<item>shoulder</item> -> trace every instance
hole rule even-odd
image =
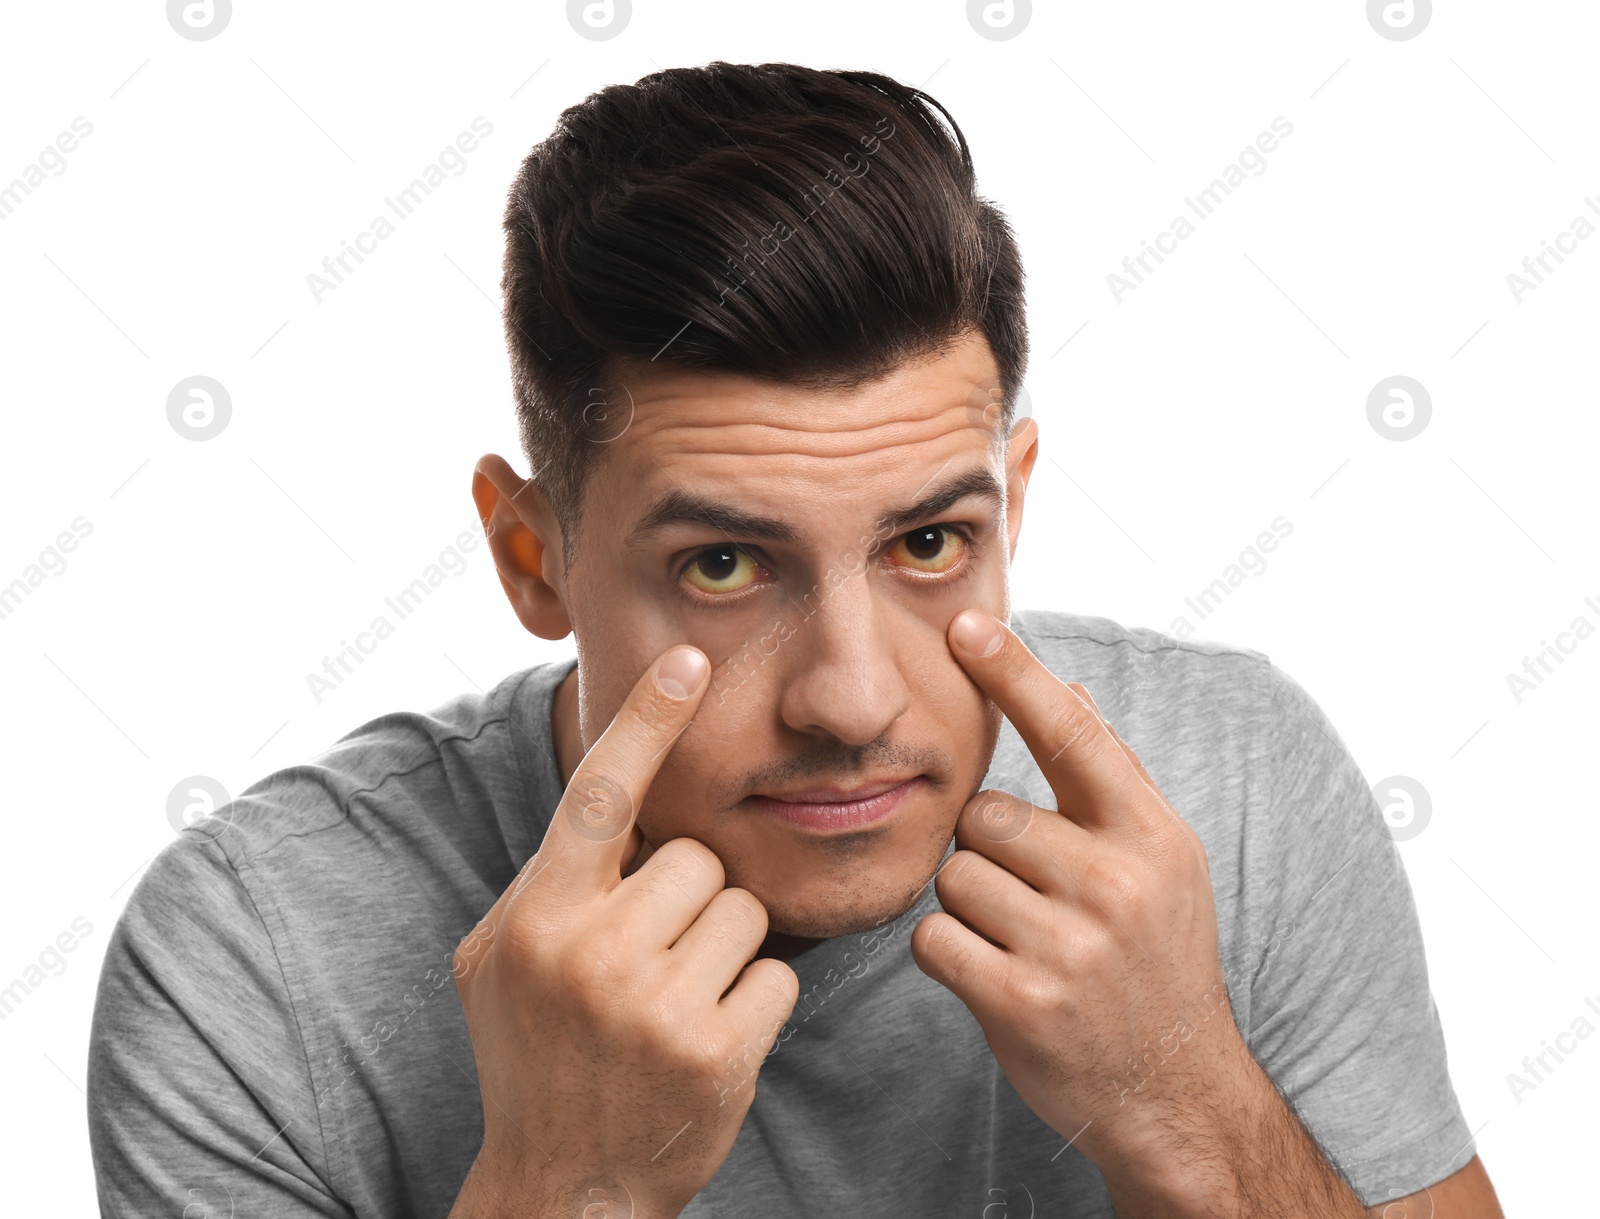
[[[314,987],[329,948],[355,953],[367,969],[403,963],[414,950],[447,959],[452,935],[464,934],[537,844],[539,797],[559,780],[538,757],[541,710],[571,660],[515,672],[488,691],[463,695],[429,711],[388,713],[357,728],[307,761],[268,774],[167,842],[141,877],[118,921],[118,948],[132,959],[160,959],[171,976],[235,971],[241,964],[257,972],[260,989]]]
[[[392,1078],[375,1047],[409,1020],[408,1050],[419,1059],[463,1049],[465,1026],[451,1017],[450,967],[454,948],[538,843],[543,800],[560,786],[549,752],[549,700],[572,660],[515,672],[489,690],[463,695],[425,712],[394,711],[362,725],[307,761],[270,773],[169,840],[138,880],[107,945],[91,1034],[89,1090],[95,1109],[92,1136],[102,1183],[134,1179],[147,1156],[124,1138],[122,1115],[160,1108],[158,1125],[185,1144],[213,1147],[225,1130],[239,1146],[272,1147],[268,1159],[312,1188],[332,1178],[326,1123],[376,1123]],[[194,1084],[181,1099],[167,1085],[180,1075]],[[234,1135],[242,1125],[271,1114],[263,1130]]]
[[[1355,835],[1369,839],[1379,819],[1367,782],[1326,714],[1307,690],[1262,651],[1235,644],[1183,639],[1149,628],[1124,625],[1107,618],[1044,610],[1013,613],[1012,626],[1045,665],[1063,681],[1082,681],[1106,718],[1140,758],[1174,808],[1200,833],[1215,868],[1233,884],[1298,886],[1321,874],[1312,866],[1306,876],[1284,874],[1309,867],[1319,853],[1342,847]]]
[[[347,834],[386,836],[407,831],[408,824],[426,821],[446,833],[468,830],[473,821],[492,821],[510,805],[526,808],[529,791],[538,787],[548,767],[549,698],[573,662],[561,661],[515,672],[486,691],[465,693],[427,711],[396,710],[362,724],[307,760],[270,772],[185,832],[185,836],[210,838],[236,868],[248,869],[278,854],[292,854],[310,838],[336,839]]]
[[[1266,653],[1240,644],[1179,638],[1150,628],[1124,625],[1109,618],[1048,610],[1021,610],[1012,614],[1012,626],[1034,654],[1063,681],[1082,681],[1100,709],[1158,778],[1164,773],[1180,784],[1200,773],[1213,782],[1247,783],[1232,811],[1237,817],[1253,812],[1270,817],[1286,815],[1294,804],[1328,794],[1326,785],[1337,780],[1345,810],[1362,822],[1370,813],[1360,773],[1331,720],[1311,694]]]
[[[1229,643],[1183,639],[1148,627],[1125,625],[1109,618],[1033,608],[1012,613],[1012,626],[1041,662],[1064,681],[1083,682],[1103,714],[1132,745],[1129,731],[1181,747],[1183,742],[1219,736],[1243,742],[1245,736],[1256,735],[1272,714],[1272,687],[1277,678],[1270,658],[1256,649]],[[1195,714],[1203,702],[1206,714]]]
[[[1047,663],[1098,658],[1101,664],[1113,661],[1151,669],[1172,661],[1187,666],[1259,668],[1269,663],[1265,655],[1254,649],[1230,643],[1182,638],[1147,627],[1123,624],[1107,617],[1044,609],[1013,610],[1012,625],[1030,645],[1036,640],[1041,647],[1035,651]]]

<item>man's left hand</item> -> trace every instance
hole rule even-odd
[[[942,911],[920,920],[910,947],[919,967],[962,999],[982,1027],[994,1055],[1023,1101],[1111,1177],[1119,1173],[1145,1181],[1179,1147],[1208,1159],[1220,1136],[1259,1101],[1265,1079],[1234,1024],[1219,958],[1217,920],[1206,855],[1199,836],[1168,804],[1135,754],[1100,715],[1084,686],[1060,682],[1010,630],[989,615],[966,610],[949,630],[953,653],[1015,727],[1055,794],[1058,812],[1006,793],[982,790],[965,805],[956,828],[957,848],[935,878]],[[998,632],[993,653],[982,655],[988,631]]]

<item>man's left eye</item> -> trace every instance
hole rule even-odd
[[[901,536],[889,547],[888,554],[892,563],[920,572],[939,574],[949,570],[959,563],[970,544],[967,538],[953,526],[935,525],[916,529]]]

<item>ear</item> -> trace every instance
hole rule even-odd
[[[521,478],[502,457],[491,453],[479,459],[473,474],[471,488],[502,586],[520,622],[530,633],[552,640],[566,636],[573,628],[566,608],[561,529],[546,497],[533,481]]]
[[[1039,427],[1031,416],[1015,422],[1007,443],[1006,456],[1007,527],[1009,557],[1014,559],[1022,521],[1026,489],[1039,452]]]

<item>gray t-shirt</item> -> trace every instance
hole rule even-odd
[[[551,733],[551,697],[573,659],[514,673],[486,695],[464,695],[427,714],[387,714],[357,729],[314,760],[273,773],[164,849],[137,885],[110,941],[97,995],[88,1067],[88,1113],[102,1214],[257,1219],[320,1216],[446,1216],[481,1143],[482,1119],[472,1048],[451,974],[452,953],[536,849],[562,792]],[[1465,1165],[1475,1148],[1450,1081],[1410,886],[1366,780],[1305,690],[1256,651],[1174,639],[1091,616],[1024,610],[1011,621],[1033,652],[1063,680],[1080,680],[1206,846],[1216,898],[1222,962],[1236,1019],[1252,1051],[1368,1205],[1421,1189]],[[875,931],[828,940],[793,960],[802,997],[760,1072],[755,1099],[727,1162],[684,1215],[1109,1216],[1113,1214],[1098,1170],[1020,1101],[963,1003],[919,971],[908,952],[911,929],[938,904],[931,884],[909,912]],[[1004,723],[987,782],[1054,808],[1050,789],[1011,724]],[[1128,1088],[1160,1065],[1154,1047],[1120,1084]]]

